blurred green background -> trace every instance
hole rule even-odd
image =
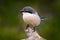
[[[26,26],[22,19],[22,16],[20,12],[19,14],[19,10],[23,8],[25,6],[30,6],[34,8],[39,14],[40,16],[44,16],[48,18],[47,19],[46,21],[41,21],[41,22],[40,26],[36,28],[39,34],[44,38],[48,40],[60,40],[60,0],[0,0],[0,40],[20,40],[27,37],[25,32],[24,31],[25,26]]]

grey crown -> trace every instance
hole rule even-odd
[[[35,13],[36,12],[32,7],[28,6],[24,7],[21,11],[20,9],[20,12],[24,12]]]

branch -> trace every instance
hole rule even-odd
[[[25,30],[26,34],[27,34],[28,38],[24,39],[21,40],[47,40],[43,38],[35,31],[35,33],[29,26],[29,28]]]

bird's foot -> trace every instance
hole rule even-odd
[[[34,26],[33,28],[33,32],[37,31],[36,30]]]
[[[27,23],[26,29],[30,28],[29,27],[29,25]]]

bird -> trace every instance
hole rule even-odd
[[[39,26],[41,21],[41,20],[40,16],[39,16],[37,11],[30,6],[27,6],[23,7],[20,11],[22,14],[23,21],[27,24],[26,29],[32,25],[33,30],[35,31],[35,27]]]

